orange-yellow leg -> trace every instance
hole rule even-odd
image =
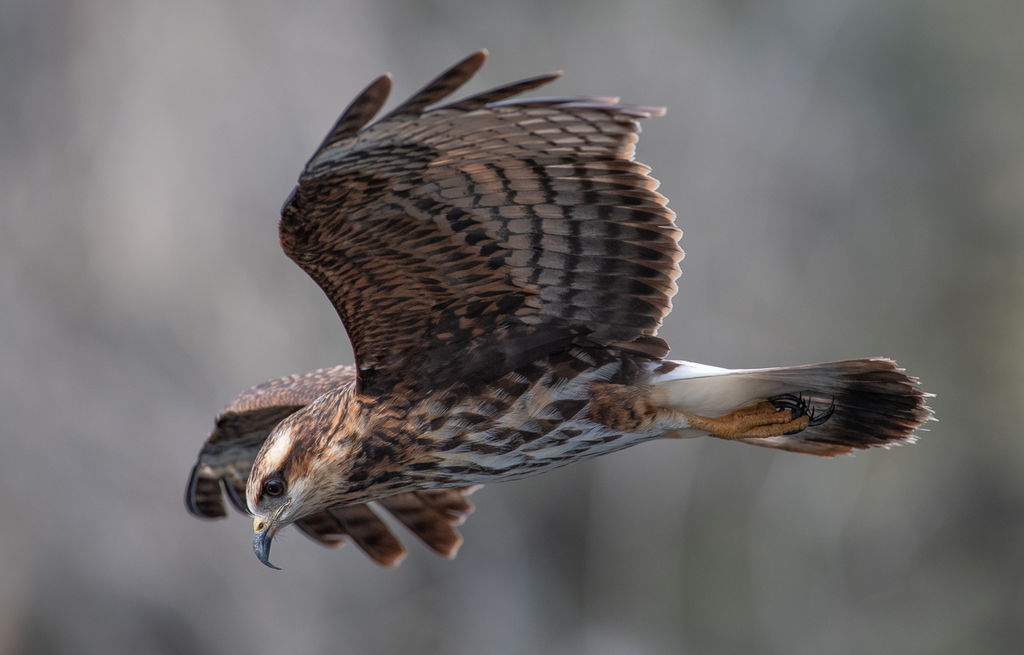
[[[691,427],[708,432],[713,436],[724,439],[740,439],[773,437],[799,431],[808,427],[811,418],[805,414],[795,419],[792,418],[792,409],[777,409],[771,402],[764,401],[753,406],[740,409],[722,417],[714,418],[681,412],[687,419]]]

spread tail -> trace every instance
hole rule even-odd
[[[806,428],[775,436],[747,438],[741,433],[727,437],[756,445],[824,456],[833,456],[871,447],[915,442],[915,430],[933,416],[924,402],[929,395],[919,389],[917,379],[904,374],[893,361],[883,357],[790,367],[738,370],[724,369],[686,362],[662,362],[656,374],[650,380],[652,400],[659,406],[700,417],[730,417],[739,410],[767,402],[768,411],[790,409],[793,417],[807,416]],[[668,371],[666,364],[676,364]]]

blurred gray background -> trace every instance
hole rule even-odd
[[[0,653],[436,652],[441,653],[1007,653],[1024,641],[1024,437],[1020,430],[1024,367],[1024,5],[1014,1],[744,0],[630,1],[391,0],[287,3],[6,0],[0,9]],[[452,62],[483,46],[492,58],[467,92],[559,68],[567,74],[549,93],[610,95],[670,108],[667,116],[645,122],[638,158],[652,165],[685,233],[686,260],[674,311],[662,329],[676,357],[738,368],[889,354],[921,378],[939,418],[916,446],[826,460],[713,441],[657,442],[541,477],[481,490],[459,559],[448,563],[407,538],[411,555],[399,570],[380,570],[352,546],[327,551],[289,530],[275,544],[276,573],[255,561],[247,518],[205,523],[187,516],[181,500],[188,471],[218,409],[239,390],[270,377],[351,360],[347,340],[322,292],[278,249],[276,216],[300,169],[343,107],[372,77],[389,70],[403,99]]]

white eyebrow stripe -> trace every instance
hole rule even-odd
[[[272,471],[280,468],[283,464],[284,460],[291,448],[293,437],[291,430],[274,435],[269,447],[262,456],[263,464],[263,470]]]

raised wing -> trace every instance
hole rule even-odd
[[[217,416],[215,428],[205,443],[190,476],[185,498],[186,506],[192,514],[204,518],[222,518],[227,515],[224,496],[241,512],[246,513],[245,487],[254,459],[267,436],[280,421],[325,393],[342,386],[354,384],[356,375],[355,366],[337,366],[273,380],[249,389],[238,396]],[[434,550],[444,556],[453,558],[463,540],[454,526],[461,524],[473,509],[466,497],[474,488],[430,490],[399,494],[382,500],[378,503]],[[369,505],[361,504],[335,507],[299,520],[295,524],[305,534],[324,546],[337,546],[348,540],[353,541],[375,561],[386,566],[399,565],[406,551],[387,525]]]
[[[283,249],[323,288],[345,325],[355,348],[361,393],[382,393],[396,386],[435,385],[470,377],[493,378],[570,344],[610,344],[661,357],[668,347],[654,336],[670,305],[682,255],[672,214],[647,167],[632,160],[640,120],[663,110],[618,104],[616,98],[552,98],[509,100],[512,96],[556,79],[558,73],[518,81],[433,110],[425,110],[466,82],[484,62],[484,51],[458,64],[371,127],[363,128],[385,101],[391,83],[387,76],[377,79],[347,109],[307,165],[282,213],[280,232]]]

